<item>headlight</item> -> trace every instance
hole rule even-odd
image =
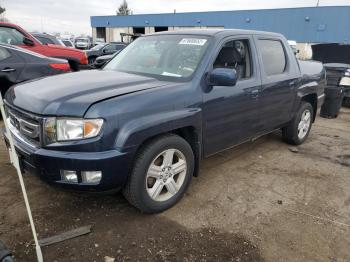
[[[103,124],[103,119],[77,119],[71,118],[73,119],[63,118],[46,118],[44,125],[44,135],[46,144],[58,141],[65,141],[85,139],[95,137],[99,134],[102,128]]]
[[[345,76],[348,76],[349,78],[350,74],[350,69],[347,69],[345,72]]]
[[[339,84],[341,86],[350,86],[350,77],[342,77]]]

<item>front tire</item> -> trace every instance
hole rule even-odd
[[[282,128],[282,136],[285,141],[290,144],[295,145],[299,145],[303,143],[307,138],[311,130],[312,124],[314,118],[313,114],[314,110],[311,104],[307,102],[302,101],[298,111],[295,116],[290,123],[286,127]]]
[[[123,190],[123,194],[130,203],[143,212],[148,213],[156,213],[161,212],[173,206],[182,198],[188,187],[193,176],[194,164],[194,155],[191,147],[186,140],[176,135],[171,134],[167,134],[154,139],[149,142],[141,149],[137,155],[133,169],[127,184]]]

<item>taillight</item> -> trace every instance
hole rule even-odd
[[[50,67],[54,69],[65,71],[71,71],[70,67],[68,63],[53,63],[49,64]]]
[[[84,56],[82,60],[81,59],[81,64],[85,64],[84,65],[88,64],[88,58],[86,53],[84,51],[83,56]]]

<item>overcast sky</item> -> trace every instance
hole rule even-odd
[[[18,24],[30,31],[38,30],[52,33],[55,32],[70,32],[76,34],[91,34],[90,20],[90,16],[99,15],[113,15],[123,0],[0,0],[0,6],[7,8],[5,15],[10,21]],[[179,12],[208,11],[225,10],[257,9],[310,6],[316,6],[318,0],[218,0],[127,0],[128,3],[134,14],[151,13],[166,13],[171,12],[175,9]],[[350,0],[320,0],[320,5],[350,5]]]

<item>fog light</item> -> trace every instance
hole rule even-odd
[[[82,171],[81,173],[83,182],[85,183],[98,184],[101,180],[102,176],[102,172],[100,171]]]
[[[78,177],[76,171],[62,170],[61,171],[61,177],[62,181],[70,183],[78,183]]]

